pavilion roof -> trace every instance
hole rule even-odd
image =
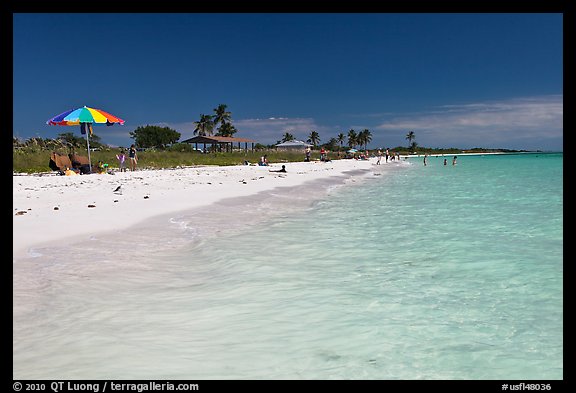
[[[183,143],[212,143],[210,144],[219,143],[224,143],[247,142],[255,142],[257,141],[245,138],[232,137],[212,136],[196,136],[180,142]]]

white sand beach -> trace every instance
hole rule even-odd
[[[13,259],[27,254],[32,247],[86,239],[97,233],[128,228],[146,219],[164,214],[208,205],[223,199],[252,195],[279,187],[297,186],[313,180],[342,175],[349,171],[375,169],[382,171],[387,165],[375,165],[376,159],[366,160],[337,160],[329,162],[311,162],[285,163],[287,173],[269,172],[280,169],[282,164],[274,163],[268,167],[252,166],[210,166],[155,170],[147,170],[71,176],[59,176],[54,173],[27,175],[13,174]]]

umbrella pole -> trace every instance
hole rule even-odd
[[[92,171],[91,159],[90,154],[89,137],[89,132],[90,131],[86,130],[86,135],[87,149],[89,164],[89,168],[91,174]]]

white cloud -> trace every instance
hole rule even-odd
[[[374,124],[374,115],[347,114],[354,119],[355,124],[344,125],[320,124],[314,118],[294,118],[278,117],[243,119],[234,119],[233,123],[238,130],[237,136],[253,139],[262,144],[272,144],[281,139],[285,132],[289,132],[297,139],[306,140],[312,129],[320,134],[322,144],[342,131],[345,135],[349,129],[361,130],[365,128],[369,129],[373,136],[370,147],[387,147],[404,146],[408,143],[404,136],[410,131],[414,131],[417,143],[421,146],[434,147],[450,147],[469,148],[476,147],[495,148],[561,150],[563,141],[563,95],[552,95],[456,105],[444,105],[425,112],[396,115],[389,113],[379,115],[389,120]],[[194,121],[181,123],[173,123],[165,122],[152,124],[174,129],[181,133],[181,140],[193,137]]]
[[[239,131],[238,134],[249,134],[251,138],[255,139],[264,144],[270,144],[282,139],[282,136],[287,132],[293,135],[296,139],[305,140],[312,130],[320,131],[323,127],[318,125],[313,119],[307,118],[280,118],[256,119],[244,119],[233,122]]]
[[[506,147],[511,144],[522,145],[516,148],[535,148],[529,146],[535,143],[545,143],[552,140],[556,143],[562,140],[563,132],[563,97],[560,95],[536,97],[458,105],[447,105],[430,112],[412,114],[408,116],[397,117],[374,128],[401,136],[412,130],[416,136],[416,140],[421,146],[442,147]]]

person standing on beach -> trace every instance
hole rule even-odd
[[[118,155],[116,155],[117,160],[118,158],[119,164],[119,168],[121,172],[125,172],[126,170],[126,163],[125,165],[126,156],[123,149],[122,149]]]
[[[129,150],[129,155],[131,167],[131,171],[135,171],[136,170],[137,162],[137,152],[134,144],[132,144]]]
[[[389,157],[389,151],[388,147],[385,151],[385,161],[387,164]]]
[[[311,151],[310,147],[306,147],[305,152],[305,162],[310,162]]]
[[[378,148],[377,155],[377,163],[375,164],[380,165],[381,160],[382,156],[382,151],[379,149]]]
[[[424,166],[427,166],[427,154],[425,154],[424,157],[423,162]]]

